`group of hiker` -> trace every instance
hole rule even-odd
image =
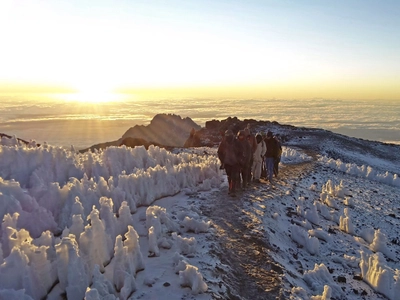
[[[260,178],[264,172],[266,180],[273,183],[273,175],[278,176],[278,170],[282,149],[279,139],[269,130],[265,135],[261,133],[251,134],[249,123],[246,128],[235,133],[230,129],[226,130],[218,148],[218,156],[221,162],[221,169],[225,169],[228,178],[229,188],[228,192],[231,196],[235,196],[237,190],[245,190],[251,182],[260,183]]]

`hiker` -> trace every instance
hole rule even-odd
[[[184,146],[184,148],[195,147],[200,147],[201,145],[201,141],[199,135],[193,127],[190,132],[190,134],[189,138],[185,141]]]
[[[241,127],[239,123],[234,123],[232,126],[232,131],[235,136],[237,135],[237,134],[241,129]]]
[[[237,135],[237,140],[238,140],[240,145],[241,145],[242,156],[240,159],[240,167],[242,183],[242,189],[245,190],[248,186],[250,178],[249,178],[251,166],[250,163],[252,156],[252,150],[249,142],[248,141],[244,130],[240,130]]]
[[[229,187],[228,192],[231,196],[235,196],[236,190],[240,184],[240,168],[239,159],[242,155],[241,146],[234,136],[232,130],[226,130],[225,135],[222,140],[217,150],[218,156],[221,162],[221,167],[225,169],[228,179],[228,183]]]
[[[250,126],[250,124],[247,124],[247,126],[244,130],[246,135],[246,137],[250,144],[252,151],[252,153],[254,153],[256,149],[257,145],[255,135],[251,133]]]
[[[260,178],[265,179],[267,178],[266,164],[265,161],[265,152],[263,158],[262,156],[262,161],[261,174]],[[262,139],[264,142],[265,145],[266,136],[266,132],[263,132],[261,133]]]
[[[251,133],[250,128],[250,124],[247,124],[247,126],[244,130],[246,138],[250,145],[251,150],[251,154],[248,171],[248,175],[247,178],[249,179],[249,183],[251,179],[253,174],[252,173],[253,157],[255,150],[256,152],[257,144],[256,139],[254,134]]]
[[[268,131],[265,140],[266,147],[265,160],[265,165],[267,173],[267,180],[271,183],[272,183],[274,164],[275,157],[277,156],[277,146],[276,141],[273,137],[272,131]]]
[[[281,142],[280,141],[277,135],[276,134],[273,138],[275,139],[277,148],[276,151],[276,156],[274,159],[274,175],[277,179],[278,176],[279,170],[279,164],[281,160],[282,148]]]
[[[256,142],[257,144],[256,149],[253,155],[252,172],[253,178],[253,182],[258,183],[260,182],[261,172],[262,171],[263,157],[265,154],[266,150],[266,146],[261,134],[257,133],[255,137],[256,138]]]

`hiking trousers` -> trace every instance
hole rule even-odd
[[[262,161],[258,161],[254,160],[253,162],[252,169],[253,179],[259,180],[261,176],[262,164],[263,163]]]
[[[237,165],[225,165],[225,170],[228,178],[229,192],[235,192],[236,190],[240,185],[240,169],[239,165],[235,164]]]
[[[266,157],[265,162],[267,174],[267,179],[271,182],[272,182],[274,166],[274,158],[272,157]]]

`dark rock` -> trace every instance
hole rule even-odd
[[[336,234],[335,230],[331,228],[329,228],[328,231],[328,233],[332,234]]]
[[[165,287],[167,287],[171,285],[169,282],[166,282],[162,285]]]
[[[205,125],[206,129],[213,130],[218,130],[220,129],[221,121],[217,120],[213,119],[215,120],[207,121],[206,121]]]
[[[343,276],[338,276],[337,279],[338,282],[341,283],[346,283],[346,278]]]
[[[362,281],[362,276],[359,274],[357,274],[353,276],[354,281],[355,280]]]

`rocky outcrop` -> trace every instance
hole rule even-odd
[[[167,146],[182,147],[189,136],[191,129],[199,130],[201,127],[197,124],[189,117],[183,118],[177,115],[171,114],[157,114],[148,126],[138,125],[130,128],[122,137],[123,140],[128,137],[135,138],[142,138],[154,144],[159,144]]]

